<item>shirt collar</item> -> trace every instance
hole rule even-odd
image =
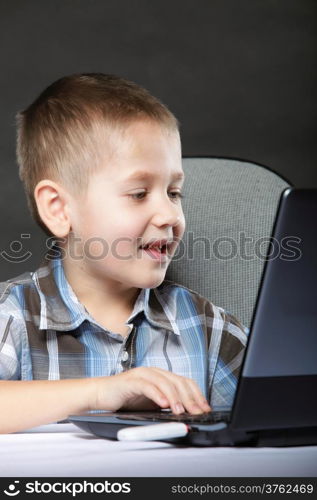
[[[96,323],[80,302],[66,279],[61,259],[57,257],[53,258],[47,256],[38,270],[34,273],[32,277],[40,297],[40,314],[39,329],[50,329],[58,331],[70,331],[75,329],[86,320],[90,322]],[[173,328],[172,323],[168,317],[164,303],[160,299],[160,291],[164,284],[155,289],[141,289],[134,306],[133,310],[126,323],[128,325],[133,325],[138,315],[144,315],[147,320],[152,326],[162,328],[178,334],[177,329]]]

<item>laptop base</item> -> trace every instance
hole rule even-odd
[[[190,423],[191,430],[185,437],[163,440],[166,442],[182,445],[189,445],[205,447],[232,446],[275,447],[317,445],[317,427],[292,428],[284,429],[255,430],[250,432],[234,429],[229,422],[220,422],[217,417],[213,422],[195,422],[194,418]],[[113,413],[109,412],[92,414],[88,412],[82,414],[69,416],[68,420],[73,423],[78,427],[101,438],[116,440],[118,431],[127,427],[142,425],[149,425],[171,421],[175,421],[176,417],[169,420],[169,414],[159,415],[155,418],[154,413],[148,412],[148,419],[144,418],[147,412],[121,412]]]

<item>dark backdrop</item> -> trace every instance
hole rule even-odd
[[[28,217],[23,191],[18,179],[15,157],[15,113],[25,107],[50,83],[63,75],[78,72],[98,71],[117,74],[133,80],[147,88],[169,106],[180,120],[184,155],[205,155],[238,157],[266,165],[299,186],[317,186],[316,96],[317,92],[316,45],[317,0],[26,0],[0,0],[0,81],[1,103],[0,126],[1,237],[0,250],[0,281],[36,267],[44,248],[44,235]]]

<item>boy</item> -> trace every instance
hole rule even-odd
[[[100,74],[81,74],[62,78],[45,90],[32,105],[18,115],[18,132],[17,151],[20,174],[34,218],[57,242],[38,271],[25,274],[0,286],[0,385],[2,405],[0,432],[12,432],[66,418],[70,414],[88,410],[171,408],[174,413],[188,412],[196,414],[231,405],[245,346],[245,331],[237,320],[196,293],[172,282],[164,282],[165,273],[186,228],[180,200],[183,178],[180,139],[177,120],[165,106],[138,85],[115,76]]]

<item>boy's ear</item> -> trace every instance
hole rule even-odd
[[[63,238],[68,235],[71,229],[71,222],[69,212],[68,197],[64,189],[58,184],[50,180],[41,180],[36,186],[34,192],[34,196],[40,218],[50,231],[58,238]]]

